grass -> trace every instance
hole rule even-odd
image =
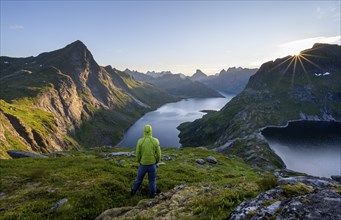
[[[55,130],[56,124],[56,120],[52,114],[39,108],[35,107],[31,104],[34,102],[30,99],[26,98],[27,99],[16,100],[10,104],[0,99],[0,108],[3,112],[14,116],[23,121],[28,126],[33,130],[38,132],[44,136],[50,133]]]
[[[2,147],[0,149],[0,158],[8,158],[6,151],[10,149],[25,150],[31,150],[27,148],[27,142],[23,139],[26,138],[26,141],[43,137],[47,139],[54,133],[58,133],[57,123],[55,117],[50,113],[34,106],[32,103],[34,102],[34,99],[24,98],[26,99],[15,100],[11,103],[7,103],[6,101],[0,99],[0,123],[3,128],[3,132],[5,139],[0,141]],[[41,152],[48,152],[47,146],[42,143],[38,143],[30,147],[34,147],[36,151]]]
[[[0,194],[0,219],[93,219],[105,210],[116,207],[134,206],[142,199],[146,199],[148,195],[148,185],[146,179],[135,197],[130,197],[129,192],[135,177],[138,166],[133,157],[115,157],[107,160],[102,157],[109,151],[129,151],[133,149],[115,148],[99,148],[85,151],[64,152],[71,156],[44,159],[40,158],[29,158],[9,160],[0,160],[1,177]],[[233,208],[243,200],[254,196],[263,189],[259,184],[262,178],[256,173],[257,169],[252,169],[240,159],[236,157],[229,157],[206,150],[187,148],[183,150],[177,149],[163,149],[163,155],[169,155],[175,153],[179,156],[159,167],[157,180],[158,190],[165,193],[177,185],[184,184],[191,186],[209,185],[215,190],[210,193],[198,197],[187,207],[195,210],[194,217],[202,217],[208,215],[219,218],[227,217]],[[212,165],[207,163],[202,166],[195,163],[196,158],[205,158],[210,155],[218,159],[218,164]],[[67,198],[68,202],[61,206],[54,212],[49,212],[50,208],[63,198]],[[126,160],[122,164],[121,160]]]
[[[18,75],[13,74],[9,74],[0,80],[0,85],[1,89],[0,98],[5,100],[8,102],[15,99],[19,99],[28,97],[33,98],[37,96],[41,92],[45,89],[52,88],[58,88],[61,81],[67,79],[68,77],[60,72],[56,69],[51,67],[44,68],[40,70],[30,67],[25,71],[17,70]]]
[[[299,182],[295,184],[286,184],[281,186],[281,188],[284,192],[284,194],[288,197],[293,197],[305,194],[310,193],[315,190],[313,188],[313,187],[300,182]]]

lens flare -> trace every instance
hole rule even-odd
[[[297,73],[299,72],[303,72],[308,81],[310,81],[309,74],[308,74],[306,66],[309,65],[307,64],[312,65],[320,70],[323,70],[320,66],[313,62],[311,58],[314,57],[319,58],[323,58],[322,56],[318,56],[311,53],[312,51],[318,49],[316,48],[312,48],[301,52],[300,53],[286,58],[281,62],[273,68],[270,70],[272,71],[282,66],[285,66],[285,68],[282,75],[281,75],[280,79],[282,78],[284,74],[288,73],[290,70],[289,74],[291,74],[291,83],[294,84],[295,78]]]

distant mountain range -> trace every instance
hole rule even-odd
[[[191,80],[191,79],[183,74],[174,74],[169,71],[161,72],[160,73],[156,72],[150,72],[150,71],[145,74],[137,71],[132,71],[126,68],[125,72],[134,77],[134,79],[150,83],[164,89],[170,94],[179,97],[183,98],[198,97],[196,98],[205,97],[222,97],[219,92],[214,89],[207,86],[199,82]]]
[[[194,81],[198,81],[204,84],[209,87],[222,92],[232,94],[237,94],[242,91],[245,87],[250,77],[257,72],[258,69],[252,69],[237,67],[239,68],[233,67],[226,70],[221,70],[221,72],[216,74],[212,76],[208,76],[200,70],[197,70],[190,78]]]
[[[258,69],[252,69],[237,67],[239,68],[233,67],[226,70],[222,70],[218,73],[214,75],[207,75],[198,69],[192,76],[187,76],[181,73],[173,74],[172,72],[168,71],[159,72],[151,71],[144,73],[127,69],[124,71],[134,77],[134,79],[143,81],[151,83],[162,87],[169,91],[171,94],[180,95],[182,94],[183,97],[190,96],[196,96],[201,97],[201,95],[193,93],[186,94],[184,90],[180,87],[189,88],[193,88],[190,90],[204,91],[209,93],[213,95],[214,93],[207,88],[224,93],[233,94],[237,94],[242,91],[245,87],[250,77],[251,76],[256,73]],[[196,83],[191,83],[188,79],[189,79]],[[173,86],[177,86],[176,90]]]
[[[260,133],[263,128],[270,125],[281,126],[285,125],[292,120],[341,120],[341,45],[316,44],[310,49],[304,50],[297,56],[290,56],[264,63],[257,72],[250,79],[245,89],[218,112],[210,112],[202,118],[190,123],[184,123],[179,126],[180,134],[180,142],[185,146],[205,146],[216,147],[217,151],[241,156],[250,164],[268,169],[284,166],[283,162],[271,149]],[[203,75],[199,72],[196,77]]]

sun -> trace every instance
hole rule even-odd
[[[306,69],[307,64],[308,65],[312,65],[320,70],[323,69],[311,60],[312,57],[321,57],[310,53],[316,48],[310,48],[312,49],[305,50],[293,55],[288,57],[283,61],[274,67],[272,70],[276,69],[283,65],[286,66],[283,72],[284,73],[288,73],[286,72],[290,71],[289,74],[291,74],[291,83],[294,84],[296,74],[299,72],[303,72],[308,79],[309,81],[309,75]]]

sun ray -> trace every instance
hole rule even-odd
[[[291,79],[291,84],[294,84],[294,82],[296,70],[298,55],[293,57],[294,63],[294,67]]]
[[[283,61],[279,64],[272,68],[270,71],[272,71],[277,68],[284,64],[285,63],[289,60],[293,58],[291,56],[289,57],[285,60]]]
[[[305,79],[309,82],[311,82],[311,78],[307,70],[310,70],[306,67],[309,63],[320,70],[322,69],[319,65],[315,64],[310,58],[325,58],[325,57],[308,53],[315,50],[319,48],[310,48],[312,49],[308,49],[301,52],[297,55],[291,56],[285,58],[278,64],[274,67],[270,69],[270,73],[271,72],[277,69],[277,71],[279,74],[277,83],[281,82],[283,77],[286,75],[290,77],[291,85],[294,85],[295,81],[295,78],[300,78]],[[282,66],[285,65],[285,70],[280,72],[278,68]],[[287,74],[287,72],[290,68],[291,72]]]
[[[308,62],[321,70],[322,68],[313,62],[306,58],[307,57],[302,56],[302,58]]]
[[[322,56],[311,54],[304,53],[300,54],[300,56],[304,56],[313,57],[320,58],[324,58],[326,57]]]
[[[287,72],[291,65],[294,61],[294,57],[291,57],[291,61],[290,62],[284,71],[284,73]]]
[[[298,59],[304,72],[305,76],[306,76],[309,83],[311,82],[309,75],[301,59],[302,56],[299,56]]]

